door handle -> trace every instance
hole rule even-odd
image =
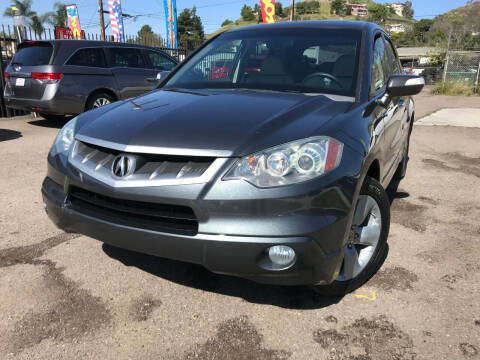
[[[147,80],[145,81],[150,82],[155,82],[158,80],[156,78],[150,77],[145,79]]]

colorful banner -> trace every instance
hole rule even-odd
[[[66,5],[65,7],[67,16],[68,24],[69,27],[73,35],[74,40],[75,39],[81,39],[82,33],[77,6],[75,4],[71,5]]]
[[[108,5],[110,21],[112,32],[114,37],[114,41],[119,42],[124,42],[124,30],[123,23],[122,10],[120,0],[108,0]]]
[[[73,33],[72,32],[69,28],[65,28],[55,27],[55,39],[74,39]],[[85,39],[85,33],[83,29],[81,32],[81,39]]]
[[[260,0],[263,23],[275,23],[276,18],[275,17],[275,0]]]
[[[176,0],[164,0],[165,11],[166,17],[166,28],[167,48],[177,49],[177,17]]]

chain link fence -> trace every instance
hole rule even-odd
[[[466,85],[474,87],[478,90],[479,86],[480,66],[480,51],[449,51],[446,56],[445,66],[443,76],[443,82],[460,82]]]

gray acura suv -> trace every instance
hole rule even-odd
[[[58,135],[48,156],[48,171],[42,187],[45,209],[53,222],[66,231],[82,233],[115,246],[164,257],[201,264],[213,272],[239,276],[260,282],[290,285],[308,284],[324,294],[341,295],[358,287],[376,272],[386,255],[390,218],[390,204],[385,189],[392,180],[404,178],[407,167],[410,136],[414,119],[414,104],[411,96],[420,92],[424,84],[423,77],[403,74],[395,49],[387,33],[377,25],[360,22],[303,21],[245,27],[225,32],[208,41],[164,79],[158,90],[126,101],[120,101],[82,114],[68,122]]]
[[[131,44],[80,40],[53,40],[51,41],[28,41],[20,44],[14,57],[4,73],[6,85],[4,95],[7,107],[40,113],[46,119],[59,119],[67,115],[74,115],[115,101],[137,96],[157,88],[162,73],[171,71],[177,64],[176,60],[158,49]]]

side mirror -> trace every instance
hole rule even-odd
[[[397,75],[391,75],[388,81],[387,86],[386,92],[390,97],[409,96],[415,95],[421,92],[425,84],[425,81],[423,77],[415,75],[401,74]]]
[[[170,72],[171,71],[160,71],[156,76],[156,80],[159,82],[163,81]]]

